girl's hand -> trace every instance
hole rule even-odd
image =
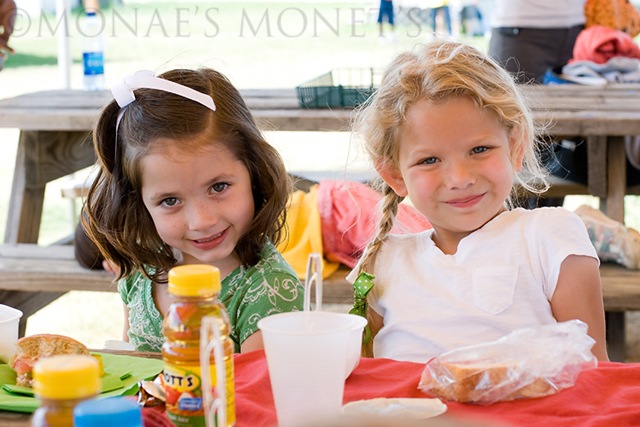
[[[119,269],[117,265],[112,262],[108,260],[103,260],[102,265],[104,270],[111,273],[115,276],[119,276],[120,269]]]

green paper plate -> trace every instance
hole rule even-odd
[[[106,374],[103,378],[103,391],[98,398],[134,395],[138,390],[137,383],[141,380],[151,380],[164,369],[162,360],[101,353],[94,353],[101,355]],[[11,393],[6,390],[15,390],[21,393],[28,393],[28,389],[15,386],[16,373],[8,365],[0,363],[0,410],[30,413],[34,412],[39,406],[39,400],[31,396]]]

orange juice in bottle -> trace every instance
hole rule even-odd
[[[164,365],[163,381],[166,394],[166,408],[168,419],[178,427],[205,427],[205,419],[202,380],[200,364],[200,332],[203,317],[216,317],[221,325],[219,336],[222,345],[226,376],[226,426],[217,427],[235,426],[234,378],[233,371],[233,344],[229,336],[230,326],[225,307],[218,298],[221,287],[219,270],[211,265],[180,265],[170,270],[168,277],[168,290],[173,300],[163,324],[163,332],[165,339],[162,349]],[[216,372],[213,356],[210,360],[211,385],[216,386]]]
[[[36,363],[33,369],[33,387],[35,395],[43,402],[33,415],[31,422],[32,427],[73,427],[73,411],[76,405],[85,400],[93,398],[99,394],[101,389],[100,369],[98,361],[93,357],[86,355],[57,355],[42,359]]]

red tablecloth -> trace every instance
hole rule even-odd
[[[597,369],[588,370],[581,373],[575,386],[564,390],[554,395],[541,398],[504,402],[486,406],[452,403],[447,403],[448,413],[453,416],[472,417],[478,420],[497,420],[509,426],[579,427],[609,427],[640,426],[640,363],[628,364],[608,362],[601,363]],[[371,359],[363,358],[357,368],[346,381],[344,402],[381,397],[429,397],[416,388],[424,366],[416,363],[394,361],[386,359]],[[266,361],[263,350],[235,356],[235,367],[237,427],[276,426],[276,417]]]

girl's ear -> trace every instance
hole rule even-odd
[[[524,159],[525,150],[524,149],[524,143],[517,144],[513,136],[510,136],[510,144],[511,148],[515,150],[512,157],[514,169],[518,172],[522,170]]]
[[[390,186],[399,197],[406,197],[408,194],[404,180],[399,170],[393,165],[387,161],[380,160],[376,163],[375,167],[377,171],[385,182]]]

